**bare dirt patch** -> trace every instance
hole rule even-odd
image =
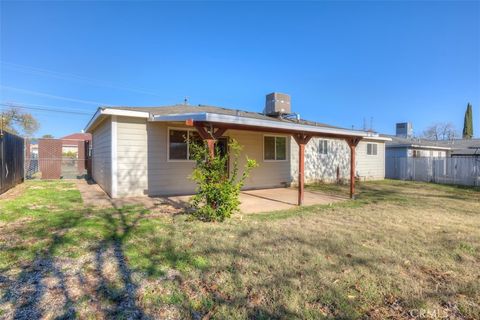
[[[9,200],[14,199],[18,197],[22,194],[23,194],[26,188],[26,185],[23,183],[21,183],[12,188],[8,190],[4,193],[0,195],[0,200]]]

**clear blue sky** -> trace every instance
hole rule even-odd
[[[43,2],[11,2],[1,1],[1,102],[16,102],[78,111],[93,114],[99,104],[142,106],[181,103],[187,95],[191,104],[208,104],[255,111],[263,110],[265,94],[274,91],[291,94],[293,110],[304,118],[339,126],[361,128],[365,117],[368,125],[372,116],[374,129],[384,133],[393,133],[395,122],[412,121],[417,134],[433,122],[452,122],[461,132],[466,104],[469,100],[474,107],[475,135],[480,136],[480,2],[396,2],[265,2],[261,3],[217,2]],[[48,133],[59,136],[83,129],[90,116],[81,114],[66,114],[34,111],[41,122],[40,135]]]

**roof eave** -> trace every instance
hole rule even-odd
[[[199,122],[221,123],[226,125],[247,126],[260,129],[263,128],[283,130],[288,130],[306,133],[319,134],[319,135],[323,134],[349,137],[354,136],[364,138],[376,138],[373,136],[369,136],[368,132],[361,131],[308,125],[285,122],[272,121],[239,116],[225,115],[221,114],[204,112],[205,113],[189,113],[181,114],[159,115],[153,115],[151,119],[152,121],[165,122],[175,122],[191,120]]]
[[[96,124],[105,116],[110,116],[114,115],[119,116],[135,117],[142,118],[146,118],[146,119],[150,118],[150,112],[140,111],[127,110],[117,109],[111,108],[99,107],[96,112],[87,124],[84,130],[86,132],[91,133]]]

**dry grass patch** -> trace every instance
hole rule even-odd
[[[136,318],[194,319],[207,318],[246,319],[291,318],[314,319],[323,318],[424,319],[428,318],[475,319],[480,317],[480,194],[477,190],[427,184],[386,181],[360,184],[358,200],[327,206],[309,207],[265,214],[238,215],[223,223],[205,223],[190,221],[186,215],[169,216],[135,207],[96,210],[83,208],[80,197],[70,184],[50,182],[28,184],[24,194],[17,199],[0,201],[2,240],[0,247],[0,317],[11,318],[25,316],[32,318],[76,317],[101,319]],[[347,192],[342,186],[323,185],[310,187],[325,192]]]

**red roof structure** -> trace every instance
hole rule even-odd
[[[89,133],[75,133],[68,135],[61,138],[59,139],[63,140],[76,140],[87,141],[91,141],[92,139],[92,135]]]

